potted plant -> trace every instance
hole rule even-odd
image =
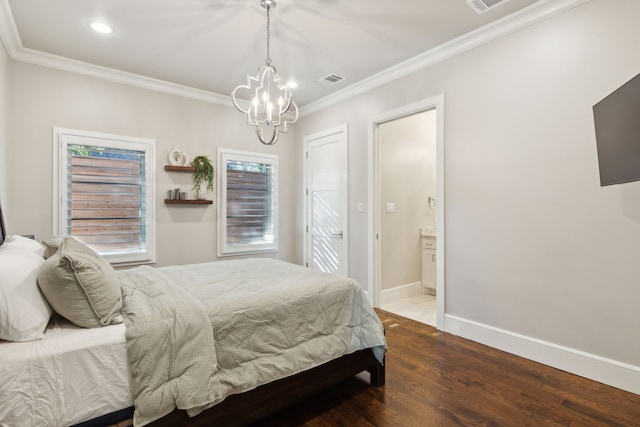
[[[193,188],[195,191],[197,199],[205,199],[205,192],[210,192],[214,190],[213,180],[215,175],[212,163],[208,156],[201,155],[195,157],[192,162],[192,164],[195,168],[193,175],[194,184]],[[202,186],[206,181],[206,190],[204,190]]]

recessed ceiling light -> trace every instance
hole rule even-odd
[[[110,26],[104,23],[98,22],[92,22],[90,25],[93,30],[99,33],[104,34],[110,34],[114,31],[113,30]]]
[[[298,87],[299,86],[297,82],[291,81],[290,81],[285,85],[292,89],[294,89]]]

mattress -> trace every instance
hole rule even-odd
[[[18,426],[22,427],[39,426],[51,427],[72,425],[132,406],[133,401],[129,386],[130,376],[126,352],[124,324],[91,329],[77,327],[61,317],[55,316],[50,323],[42,340],[19,343],[0,341],[0,422],[0,426]]]

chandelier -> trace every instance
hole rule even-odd
[[[287,123],[294,123],[298,117],[298,109],[292,98],[292,93],[290,88],[282,83],[281,79],[272,63],[270,56],[270,10],[276,6],[275,0],[261,0],[260,5],[267,10],[267,35],[266,50],[267,54],[266,63],[258,69],[256,76],[247,75],[247,84],[236,86],[231,95],[234,106],[241,112],[247,115],[247,123],[256,127],[256,132],[260,141],[266,145],[272,145],[277,141],[279,132],[287,132]],[[239,105],[237,95],[238,91],[247,91],[251,100],[246,109]]]

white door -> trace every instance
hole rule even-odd
[[[346,125],[306,137],[305,138],[306,217],[305,262],[306,266],[328,272],[348,275],[347,190],[347,129]]]

